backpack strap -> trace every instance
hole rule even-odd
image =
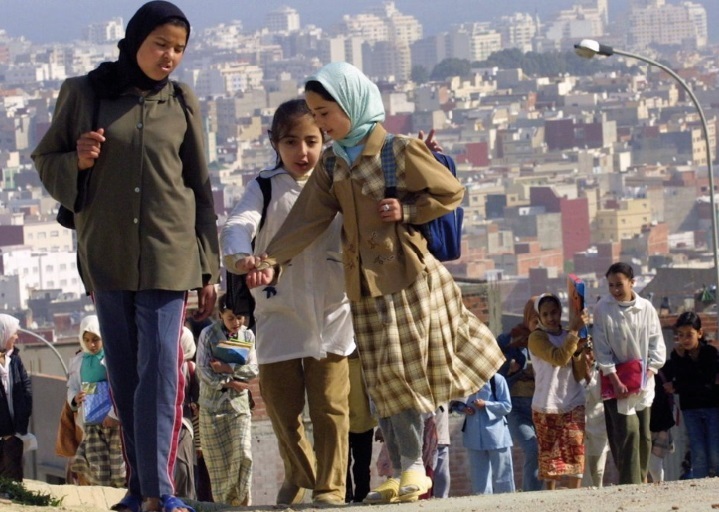
[[[333,181],[333,175],[336,163],[336,156],[333,153],[324,160],[325,171],[327,172],[331,182]]]
[[[263,196],[263,205],[262,209],[260,222],[258,228],[258,233],[264,225],[266,218],[268,208],[271,198],[272,189],[271,178],[257,176],[255,181],[257,181]]]
[[[397,198],[396,173],[396,159],[394,154],[392,140],[393,142],[394,134],[387,133],[380,154],[382,168],[385,180],[385,198]],[[337,157],[333,154],[324,159],[325,170],[332,181]]]
[[[496,392],[496,385],[495,376],[493,375],[490,379],[490,384],[493,401],[497,401]]]
[[[385,198],[397,198],[396,159],[393,149],[393,134],[387,133],[380,153],[381,161],[381,165],[385,180]]]

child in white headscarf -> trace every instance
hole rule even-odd
[[[276,266],[284,266],[325,230],[340,210],[343,214],[343,256],[346,290],[350,303],[357,344],[369,394],[375,404],[392,463],[392,477],[364,498],[370,503],[415,501],[431,487],[422,459],[424,416],[453,398],[468,395],[483,386],[505,360],[490,330],[464,306],[460,290],[445,267],[428,251],[426,239],[414,225],[428,222],[454,210],[461,203],[465,188],[435,158],[422,140],[400,136],[390,138],[381,124],[385,116],[380,90],[357,67],[339,61],[323,67],[305,83],[305,98],[317,124],[334,142],[324,153],[288,217],[266,249],[267,257],[257,257],[257,269],[247,276],[250,287],[274,282]],[[390,143],[396,164],[396,186],[385,179],[381,162],[381,147]]]
[[[67,385],[67,400],[72,410],[77,411],[76,422],[84,431],[83,438],[70,465],[71,470],[91,485],[109,486],[118,488],[126,486],[126,470],[122,450],[120,424],[112,406],[104,418],[95,417],[85,422],[85,416],[89,392],[107,393],[106,397],[109,401],[109,390],[103,345],[97,316],[91,315],[82,319],[79,331],[79,339],[82,350],[71,360]]]
[[[17,481],[23,481],[23,441],[17,436],[28,434],[29,418],[32,412],[32,398],[31,383],[24,366],[18,354],[19,350],[15,347],[19,322],[16,318],[6,314],[0,314],[0,458],[3,462],[0,466],[0,478],[6,478]]]

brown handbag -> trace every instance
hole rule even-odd
[[[76,412],[72,410],[67,401],[65,400],[60,416],[60,421],[57,433],[55,448],[55,453],[60,456],[67,457],[74,457],[83,436],[83,432],[75,422],[75,418]]]

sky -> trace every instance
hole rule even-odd
[[[67,42],[81,37],[83,27],[90,23],[103,21],[120,16],[126,22],[144,1],[124,0],[0,0],[0,29],[4,29],[10,36],[24,36],[36,43]],[[183,10],[194,27],[203,28],[236,19],[240,19],[247,30],[261,27],[268,12],[285,4],[299,11],[302,25],[311,24],[326,28],[340,20],[343,14],[354,14],[365,12],[370,8],[382,5],[382,0],[174,0],[176,4]],[[540,18],[546,20],[561,9],[565,9],[574,4],[573,0],[469,0],[395,0],[396,7],[401,13],[413,15],[423,24],[425,36],[447,30],[452,23],[468,21],[489,21],[499,16],[519,11],[539,14]],[[719,34],[711,20],[719,20],[719,0],[694,0],[706,6],[710,27],[710,38],[716,41]],[[626,8],[627,0],[609,0],[610,17],[619,16]]]

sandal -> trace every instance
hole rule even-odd
[[[190,512],[195,512],[195,509],[186,504],[179,498],[175,496],[171,495],[161,495],[160,501],[162,508],[162,512],[171,512],[176,509],[183,508]]]
[[[114,505],[110,507],[110,509],[119,512],[127,511],[130,512],[141,512],[142,503],[142,499],[138,496],[130,494],[125,495],[119,502]]]
[[[419,471],[408,470],[401,473],[400,489],[398,492],[398,496],[397,501],[402,502],[413,502],[418,500],[420,496],[428,492],[432,485],[432,479]]]
[[[396,478],[390,478],[373,490],[364,498],[363,503],[370,504],[384,504],[396,502],[399,492],[400,484],[400,480]]]

